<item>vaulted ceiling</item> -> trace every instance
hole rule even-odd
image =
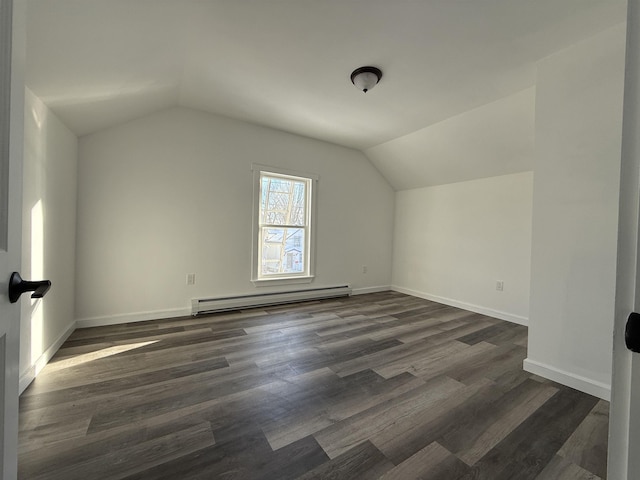
[[[495,133],[491,125],[477,116],[486,108],[490,119],[502,128],[500,137],[513,139],[509,152],[522,152],[522,165],[511,165],[511,170],[530,169],[526,152],[534,132],[526,133],[527,125],[514,126],[514,118],[532,124],[536,60],[625,20],[625,0],[54,0],[28,0],[26,85],[79,137],[172,106],[181,105],[363,150],[397,190],[507,172],[493,164],[464,175],[451,174],[449,140]],[[379,85],[367,94],[357,91],[348,79],[352,70],[363,65],[375,65],[385,72]],[[402,169],[395,167],[399,155],[403,160]]]

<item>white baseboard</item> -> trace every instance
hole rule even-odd
[[[610,402],[611,392],[611,386],[567,371],[562,370],[547,364],[526,358],[523,363],[523,369],[528,372],[535,374],[564,385]]]
[[[76,328],[87,328],[99,326],[104,326],[159,319],[188,316],[192,314],[191,309],[186,308],[133,313],[103,316],[76,319]],[[368,287],[353,289],[351,295],[358,295],[370,293],[375,293],[392,290],[390,286],[377,286],[373,287]]]
[[[463,309],[495,318],[526,326],[528,326],[528,318],[510,313],[492,309],[485,307],[456,300],[413,290],[397,286],[391,286],[391,290],[436,302]]]
[[[158,311],[138,312],[134,313],[85,318],[76,320],[77,328],[86,328],[100,326],[112,325],[151,320],[178,317],[191,316],[191,308],[180,308],[178,309],[162,310]]]
[[[352,289],[352,295],[358,295],[365,294],[382,292],[391,290],[391,287],[387,285],[388,286],[380,286],[370,287],[356,288]]]
[[[21,395],[51,359],[76,328],[76,321],[70,323],[66,329],[44,353],[37,359],[35,363],[24,372],[20,374],[19,383],[19,393]]]

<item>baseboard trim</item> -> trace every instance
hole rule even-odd
[[[65,330],[43,354],[38,358],[34,364],[30,366],[27,370],[20,375],[19,380],[19,394],[22,394],[40,372],[47,364],[63,344],[76,329],[76,322],[72,321]]]
[[[99,326],[105,326],[160,319],[188,316],[192,314],[191,309],[187,308],[154,311],[142,312],[94,317],[76,319],[76,328],[89,328]],[[392,290],[389,285],[383,286],[368,287],[353,289],[351,295],[358,295],[370,293],[375,293]]]
[[[76,319],[77,328],[88,328],[92,327],[122,324],[134,322],[189,316],[191,315],[191,308],[187,308],[142,312],[95,317]]]
[[[377,293],[391,290],[391,286],[386,285],[388,286],[378,286],[370,287],[356,288],[352,289],[352,295],[360,295],[364,294]]]
[[[526,358],[523,362],[523,369],[528,372],[538,375],[553,381],[610,402],[611,394],[611,386],[552,366],[547,364]]]
[[[436,302],[470,311],[521,325],[528,326],[528,318],[526,317],[484,307],[448,298],[417,291],[403,287],[392,285],[391,290]]]

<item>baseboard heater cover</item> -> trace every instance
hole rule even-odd
[[[282,292],[265,293],[201,299],[192,299],[192,316],[196,315],[249,308],[290,303],[302,301],[350,296],[352,292],[351,288],[347,285],[337,286]]]

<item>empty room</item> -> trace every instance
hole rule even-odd
[[[0,265],[4,265],[0,350],[4,368],[2,479],[487,479],[633,479],[640,462],[632,453],[640,446],[640,359],[640,315],[634,315],[638,244],[640,59],[640,1],[615,0],[2,0],[2,162],[0,166]]]

